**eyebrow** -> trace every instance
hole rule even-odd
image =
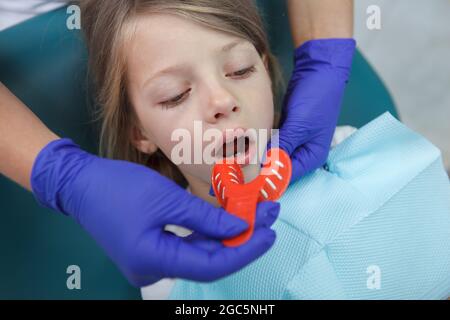
[[[154,79],[163,75],[173,73],[187,69],[187,64],[178,64],[159,71],[155,73],[152,77],[146,80],[143,85],[142,88],[144,88]],[[239,39],[227,44],[220,49],[219,52],[225,53],[230,51],[237,46],[245,44],[246,42],[245,40],[241,40]]]
[[[244,40],[236,40],[228,44],[223,47],[222,47],[221,51],[223,52],[227,52],[234,48],[235,47],[239,45],[245,44],[247,42]]]

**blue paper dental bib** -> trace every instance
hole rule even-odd
[[[276,242],[269,252],[242,270],[215,282],[205,283],[177,280],[168,299],[445,299],[450,296],[450,183],[443,167],[440,151],[424,138],[406,127],[389,114],[385,113],[357,131],[343,142],[330,151],[326,169],[319,169],[291,185],[280,201],[281,205],[280,216],[273,227],[277,234]]]

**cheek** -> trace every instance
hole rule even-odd
[[[155,143],[168,158],[171,159],[172,150],[173,150],[175,146],[179,144],[181,140],[180,136],[185,136],[187,131],[181,126],[179,126],[173,123],[167,122],[160,122],[158,125],[154,127],[153,132],[154,130]]]
[[[156,106],[154,109],[150,107],[147,109],[137,111],[139,122],[145,131],[147,138],[159,148],[167,155],[170,155],[170,152],[173,146],[176,142],[172,142],[172,133],[178,128],[183,127],[180,123],[180,118],[175,116],[170,111],[164,110],[156,110]]]
[[[246,103],[251,113],[251,115],[255,116],[255,121],[258,121],[258,128],[272,128],[274,116],[274,107],[272,89],[271,85],[271,81],[267,73],[265,71],[264,75],[260,75],[256,80],[251,90],[248,90],[247,94],[250,100]]]

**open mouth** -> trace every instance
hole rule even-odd
[[[241,137],[239,138],[235,137],[233,141],[228,143],[224,143],[222,147],[222,157],[225,158],[232,157],[236,157],[241,154],[245,154],[249,149],[249,144],[250,142],[248,137]]]
[[[253,148],[253,144],[248,136],[241,136],[239,137],[235,137],[232,141],[224,143],[223,144],[216,153],[216,157],[222,160],[226,160],[228,163],[247,164],[249,163]]]

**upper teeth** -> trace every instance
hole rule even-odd
[[[245,154],[245,137],[241,136],[242,137],[236,137],[231,141],[227,143],[226,143],[224,147],[226,152],[225,156],[228,157],[235,155],[238,156]],[[235,147],[235,143],[236,145],[236,150]]]

